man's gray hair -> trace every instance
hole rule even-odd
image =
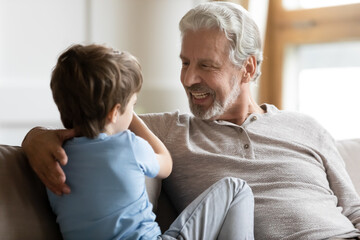
[[[229,57],[233,64],[240,67],[246,59],[251,56],[255,56],[257,64],[256,72],[253,78],[255,82],[261,74],[261,65],[263,58],[261,37],[258,26],[246,10],[241,6],[237,4],[226,2],[209,2],[200,4],[186,13],[179,23],[179,28],[181,32],[181,37],[184,37],[187,31],[196,31],[202,28],[208,29],[217,28],[224,32],[230,43]]]

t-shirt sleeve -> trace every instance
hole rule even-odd
[[[133,147],[134,156],[138,164],[139,168],[143,171],[144,175],[149,176],[147,177],[153,178],[157,176],[159,172],[160,168],[159,164],[156,157],[155,153],[149,143],[145,140],[137,136],[133,133],[131,133],[132,137]]]
[[[139,116],[149,128],[159,139],[165,143],[166,139],[168,133],[171,128],[171,124],[178,119],[179,114],[179,110],[175,112],[159,113],[151,113],[139,115]]]

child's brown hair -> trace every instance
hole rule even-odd
[[[94,45],[75,45],[70,47],[61,54],[53,71],[50,84],[54,100],[59,110],[62,122],[65,128],[75,128],[82,135],[91,138],[95,137],[104,130],[107,115],[114,106],[119,102],[121,106],[120,111],[122,114],[132,95],[140,91],[143,80],[140,65],[134,56],[126,52],[118,52],[106,46]]]

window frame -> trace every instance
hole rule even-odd
[[[270,0],[269,7],[268,18],[264,52],[264,61],[262,67],[262,74],[259,85],[259,102],[265,102],[276,105],[281,110],[283,106],[282,100],[283,96],[283,78],[284,56],[285,50],[288,45],[294,45],[335,42],[360,40],[360,4],[352,4],[311,9],[285,10],[282,5],[282,0]]]

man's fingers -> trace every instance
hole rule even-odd
[[[75,130],[71,129],[61,129],[59,130],[53,130],[58,138],[58,144],[52,146],[56,147],[52,150],[53,157],[63,166],[66,165],[68,159],[64,149],[62,147],[64,141],[74,137],[75,135]]]
[[[67,164],[67,160],[68,160],[67,156],[63,148],[61,147],[65,140],[67,140],[73,138],[75,135],[75,130],[73,129],[63,129],[61,130],[55,130],[56,132],[56,134],[59,140],[59,144],[54,146],[56,146],[56,148],[52,151],[53,153],[53,157],[63,166]]]
[[[56,186],[61,192],[62,193],[69,194],[70,192],[70,188],[66,183],[66,178],[65,174],[59,164],[56,164],[55,170],[53,174],[53,182],[57,183]]]
[[[41,180],[45,185],[45,186],[53,192],[58,195],[62,195],[63,193],[67,194],[70,193],[70,187],[65,184],[66,178],[64,173],[58,162],[54,162],[54,164],[49,165],[45,168],[36,170]]]
[[[75,130],[50,130],[38,127],[31,130],[24,139],[22,146],[29,160],[30,165],[39,177],[46,187],[56,194],[60,195],[63,193],[70,193],[70,188],[65,183],[65,175],[60,165],[66,165],[68,160],[67,156],[62,146],[65,140],[67,140],[75,136]]]
[[[53,155],[54,159],[57,161],[63,166],[67,164],[68,159],[64,149],[62,147],[58,146],[55,150],[54,148]]]
[[[75,137],[76,133],[74,129],[63,129],[59,130],[55,130],[57,131],[57,136],[58,134],[59,139],[61,142],[62,143],[66,140],[70,139],[74,137]]]
[[[57,195],[62,195],[61,188],[56,184],[59,184],[52,181],[49,179],[49,175],[48,173],[44,174],[44,172],[40,169],[34,168],[34,172],[35,171],[37,175],[45,186],[51,191]]]
[[[47,182],[45,178],[41,178],[40,176],[41,181],[45,184],[48,189],[55,194],[60,196],[62,195],[62,191],[61,190],[60,191],[58,187],[52,184],[50,183],[52,182]]]
[[[57,161],[51,156],[44,155],[40,155],[39,158],[40,160],[49,159],[46,161],[36,161],[31,164],[30,164],[40,179],[48,189],[49,189],[53,192],[58,195],[62,195],[62,193],[69,193],[70,191],[69,187],[65,184],[66,178],[64,173],[58,161]]]

